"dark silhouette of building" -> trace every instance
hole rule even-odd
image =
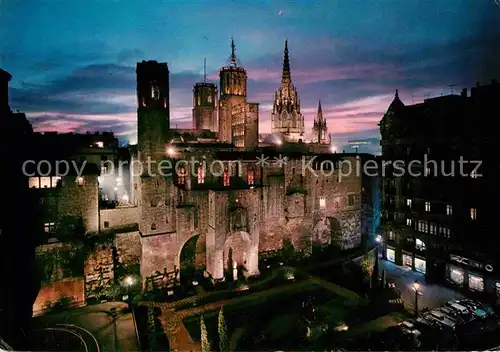
[[[8,86],[11,76],[8,72],[0,69],[0,151],[0,163],[1,167],[0,182],[3,186],[2,197],[4,204],[0,217],[0,335],[15,348],[24,330],[29,322],[31,315],[33,303],[36,297],[36,281],[34,259],[35,243],[32,228],[37,216],[36,207],[26,187],[27,178],[22,171],[23,162],[27,159],[29,148],[29,138],[32,133],[32,129],[24,114],[12,112],[9,106],[8,97]]]
[[[469,95],[465,88],[460,95],[450,95],[427,99],[422,103],[407,106],[399,99],[398,91],[380,123],[384,178],[382,182],[382,218],[385,249],[384,255],[388,260],[424,273],[428,279],[445,282],[468,291],[500,297],[500,248],[496,244],[498,228],[495,202],[498,198],[498,164],[494,149],[497,145],[497,129],[490,125],[499,114],[500,84],[494,81],[489,85],[472,88]]]

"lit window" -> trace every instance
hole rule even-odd
[[[428,233],[429,229],[428,224],[426,221],[420,220],[418,222],[418,231],[426,233]]]
[[[426,212],[430,212],[430,202],[425,202],[425,210]]]
[[[320,197],[319,204],[321,209],[325,209],[326,207],[326,200],[323,196],[321,199]]]
[[[104,147],[104,143],[101,141],[100,141],[96,143],[96,146],[99,148],[103,148]]]
[[[40,177],[40,188],[51,188],[51,178],[49,177]]]
[[[51,222],[49,223],[45,223],[44,226],[44,232],[47,233],[55,233],[55,223]]]
[[[185,184],[186,172],[184,167],[180,167],[179,169],[178,178],[178,183],[179,185],[183,185]]]
[[[446,214],[448,215],[452,215],[452,205],[446,205]]]
[[[247,179],[247,183],[250,185],[254,185],[255,181],[255,173],[252,167],[248,169]]]
[[[422,240],[418,239],[416,239],[415,246],[416,249],[419,250],[424,250],[426,249],[426,245],[425,244]]]
[[[77,180],[78,186],[83,186],[84,184],[84,178],[82,177],[78,177]]]
[[[451,233],[449,228],[441,226],[439,231],[440,235],[444,236],[442,237],[450,238],[450,235]]]
[[[410,209],[412,205],[412,199],[407,199],[407,205]]]
[[[438,225],[434,224],[431,223],[429,227],[429,232],[430,234],[434,234],[434,236],[437,232],[437,226]]]
[[[354,206],[354,196],[353,194],[349,194],[348,197],[348,206],[350,207]]]
[[[408,218],[407,217],[406,222],[407,226],[412,226],[412,219]]]
[[[477,209],[475,208],[471,208],[470,211],[470,215],[472,220],[476,220],[477,218]]]
[[[38,177],[30,177],[29,180],[29,188],[40,188],[40,178]]]
[[[226,166],[224,171],[223,178],[223,185],[225,186],[229,186],[230,184],[230,175],[228,167]]]
[[[205,178],[205,171],[203,166],[199,166],[198,169],[197,174],[197,178],[198,184],[204,184]]]
[[[53,188],[59,186],[62,179],[60,176],[53,176],[55,177],[51,177],[51,185]]]

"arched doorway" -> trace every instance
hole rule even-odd
[[[184,283],[190,283],[194,279],[196,272],[196,265],[197,243],[199,236],[200,235],[196,235],[189,238],[184,244],[181,249],[179,256],[179,268],[180,280],[181,284]]]
[[[233,234],[226,239],[224,246],[224,253],[223,257],[224,261],[224,269],[227,275],[232,277],[233,271],[236,267],[239,276],[243,271],[248,269],[247,266],[251,248],[251,243],[250,238],[248,233],[240,231]]]

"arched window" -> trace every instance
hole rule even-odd
[[[253,168],[254,167],[249,167],[247,173],[247,181],[248,185],[254,185],[255,181],[255,172]]]
[[[185,185],[186,177],[186,172],[184,167],[182,165],[179,169],[178,178],[178,184],[181,185]]]
[[[229,186],[230,184],[230,176],[229,167],[227,166],[226,165],[224,169],[223,180],[223,185],[225,186]]]
[[[204,184],[205,178],[205,171],[203,166],[201,164],[198,168],[197,173],[197,180],[198,184]]]

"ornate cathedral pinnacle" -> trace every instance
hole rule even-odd
[[[285,41],[284,58],[283,65],[282,82],[291,82],[291,76],[289,58],[288,46],[288,42],[286,39]]]
[[[318,110],[317,114],[318,120],[322,120],[323,118],[322,113],[321,100],[319,100],[318,109]]]

